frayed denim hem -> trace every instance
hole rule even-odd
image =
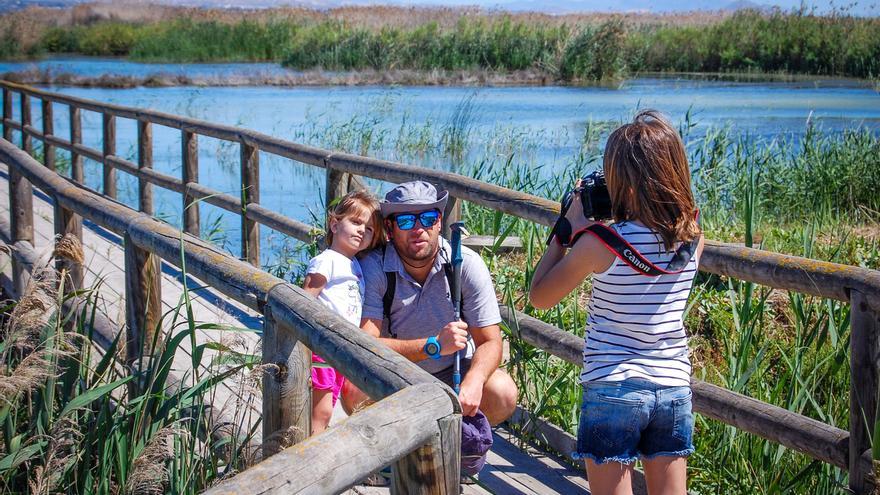
[[[639,458],[635,456],[614,456],[601,458],[589,453],[572,452],[571,457],[575,460],[581,460],[590,459],[599,465],[611,462],[616,462],[627,465],[633,465]]]
[[[657,457],[688,457],[695,452],[695,448],[684,449],[686,450],[664,452],[660,452],[649,455],[642,454],[642,458],[647,460],[653,459]]]

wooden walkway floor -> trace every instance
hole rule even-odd
[[[520,449],[518,440],[502,427],[495,433],[495,444],[476,485],[463,485],[463,494],[521,494],[590,493],[582,470],[574,469],[552,456],[546,455],[532,448]],[[162,262],[162,288],[163,310],[171,311],[180,306],[185,282],[192,299],[192,308],[196,321],[214,323],[253,331],[239,332],[219,330],[198,330],[197,343],[222,342],[242,352],[259,354],[259,333],[252,330],[262,329],[262,316],[209,288],[192,276],[184,276],[177,268]],[[122,241],[120,237],[90,222],[84,222],[83,241],[85,256],[85,288],[96,288],[100,308],[122,331],[125,320],[124,281]],[[34,205],[35,250],[47,257],[52,250],[54,230],[51,198],[35,190]],[[213,400],[219,408],[235,408],[242,396],[242,385],[223,382]],[[0,167],[0,217],[9,219],[8,173],[4,164]],[[175,359],[175,371],[182,374],[191,369],[189,347]],[[350,494],[389,494],[388,488],[357,486],[346,492]],[[260,417],[261,405],[258,395],[244,402],[253,414],[239,416]],[[0,253],[0,265],[6,276],[12,277],[8,254]],[[336,409],[333,422],[341,420],[345,413]],[[166,318],[165,323],[170,324],[171,318]]]

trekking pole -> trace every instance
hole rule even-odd
[[[454,309],[455,321],[461,321],[461,268],[462,262],[461,247],[462,235],[466,236],[469,235],[467,231],[464,227],[464,222],[459,221],[454,223],[450,226],[451,234],[452,262],[453,272],[451,294]],[[455,357],[453,375],[453,388],[456,394],[460,392],[461,375],[460,368],[461,350],[455,352]]]

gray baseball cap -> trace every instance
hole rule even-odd
[[[443,213],[449,196],[447,191],[438,192],[437,188],[428,182],[420,181],[412,181],[400,184],[387,193],[384,201],[380,203],[380,208],[383,218],[401,212],[414,213],[438,208]]]

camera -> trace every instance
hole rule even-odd
[[[552,229],[547,241],[548,245],[555,236],[563,246],[568,246],[572,235],[571,226],[565,216],[575,198],[580,198],[583,208],[584,217],[600,221],[612,218],[611,211],[611,201],[603,171],[596,171],[582,177],[578,186],[564,195],[560,203],[560,215]]]
[[[580,181],[580,185],[571,191],[567,192],[562,198],[560,216],[564,217],[570,207],[572,202],[576,196],[579,197],[582,203],[584,216],[599,221],[611,219],[611,201],[605,179],[604,171],[595,171],[582,177]]]

